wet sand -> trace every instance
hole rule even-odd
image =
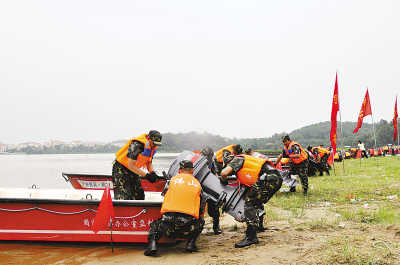
[[[159,257],[147,257],[143,255],[147,244],[115,244],[113,253],[110,244],[76,243],[24,242],[0,242],[0,264],[12,264],[43,265],[51,264],[62,265],[97,265],[120,264],[161,264],[165,265],[196,264],[206,265],[211,264],[219,265],[224,264],[308,264],[327,264],[321,254],[326,247],[326,243],[332,238],[345,235],[352,236],[356,234],[365,236],[368,240],[360,243],[366,248],[370,248],[368,239],[373,240],[378,237],[393,241],[395,243],[400,243],[400,236],[393,237],[395,233],[400,235],[398,230],[393,231],[386,228],[372,227],[367,230],[360,230],[359,224],[346,224],[346,228],[330,229],[298,229],[286,220],[270,222],[265,232],[258,234],[259,244],[240,249],[234,249],[234,243],[242,239],[244,235],[244,224],[238,224],[237,231],[232,218],[224,215],[222,221],[223,235],[213,235],[210,220],[206,221],[206,226],[197,243],[200,252],[194,253],[184,253],[185,242],[173,244],[159,244]],[[321,216],[329,216],[329,210],[314,209],[305,215],[313,218]],[[388,262],[384,264],[400,264],[396,262]]]

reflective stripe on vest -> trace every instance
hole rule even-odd
[[[244,158],[244,162],[242,168],[236,173],[239,183],[249,187],[255,183],[258,180],[259,176],[261,170],[263,165],[267,160],[247,155],[239,155],[239,156]]]
[[[198,219],[199,218],[201,186],[197,179],[195,179],[193,175],[189,174],[179,174],[171,178],[167,192],[164,197],[161,209],[161,214],[168,212],[177,212],[187,214],[193,216]]]
[[[121,149],[116,152],[116,160],[127,168],[128,168],[128,159],[127,155],[129,147],[132,142],[132,141],[136,141],[141,142],[144,146],[144,151],[139,154],[136,160],[136,167],[141,168],[147,168],[147,165],[151,162],[153,157],[156,152],[157,147],[151,148],[149,142],[147,138],[147,134],[143,134],[139,136],[129,140]]]
[[[220,163],[223,163],[223,151],[226,150],[230,152],[232,155],[233,153],[233,148],[234,144],[227,146],[222,148],[217,151],[216,151],[215,155],[215,159]]]
[[[288,155],[292,154],[293,153],[291,149],[292,149],[292,146],[297,145],[299,146],[300,150],[300,157],[298,158],[290,158],[294,164],[298,164],[302,162],[308,158],[308,156],[306,152],[303,149],[300,144],[297,143],[293,141],[291,141],[289,145],[289,147],[284,146],[285,153]]]

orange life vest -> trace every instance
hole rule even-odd
[[[179,174],[171,178],[167,192],[164,197],[161,209],[161,214],[168,212],[177,212],[187,214],[193,216],[198,219],[199,218],[201,186],[197,179],[195,179],[193,175],[189,174]]]
[[[262,167],[267,160],[247,155],[239,155],[239,156],[244,158],[244,162],[242,168],[236,173],[239,183],[249,187],[255,183],[258,180],[260,172],[262,168]]]
[[[324,148],[317,146],[312,148],[312,152],[314,152],[314,150],[317,150],[318,152],[318,161],[319,163],[321,159],[326,153],[329,157],[330,151]]]
[[[293,141],[291,141],[288,147],[284,146],[284,150],[287,155],[291,155],[292,153],[288,151],[291,150],[292,146],[294,145],[298,145],[301,151],[300,152],[300,157],[298,158],[290,158],[294,164],[298,164],[302,162],[308,158],[308,156],[307,154],[301,146],[301,145]]]
[[[127,155],[129,147],[132,142],[132,141],[136,141],[140,142],[145,145],[144,146],[144,151],[139,154],[136,160],[136,166],[139,168],[148,168],[149,163],[151,163],[153,157],[156,152],[157,148],[157,146],[156,146],[152,148],[151,149],[149,140],[147,138],[147,134],[143,134],[139,136],[129,140],[121,149],[116,152],[116,160],[121,164],[128,168],[128,159]]]
[[[223,151],[226,150],[233,154],[233,148],[234,144],[227,146],[222,148],[217,151],[216,151],[215,156],[216,160],[220,163],[223,163]]]

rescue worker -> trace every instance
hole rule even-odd
[[[155,130],[150,130],[148,134],[143,134],[128,141],[120,150],[116,152],[116,159],[114,162],[112,170],[112,176],[114,191],[114,198],[117,200],[144,200],[145,196],[144,191],[141,185],[141,178],[146,178],[152,183],[156,182],[158,177],[153,168],[152,161],[153,157],[161,143],[162,136],[161,133]]]
[[[263,220],[265,212],[264,209],[264,204],[268,202],[271,197],[279,190],[282,184],[282,179],[276,169],[272,168],[269,168],[267,160],[246,155],[237,155],[233,158],[231,154],[231,160],[221,172],[221,182],[226,184],[228,175],[235,174],[240,184],[248,187],[245,195],[244,216],[247,226],[245,239],[235,244],[235,248],[240,248],[258,243],[257,232],[264,231]]]
[[[291,174],[295,175],[299,175],[300,180],[303,188],[303,194],[307,196],[308,188],[308,155],[306,151],[301,147],[301,145],[295,142],[290,139],[289,135],[282,136],[282,140],[284,147],[282,154],[277,158],[276,164],[278,164],[282,158],[289,158],[291,162],[290,165]],[[295,187],[291,188],[292,193],[295,191]]]
[[[330,151],[320,146],[314,146],[316,147],[311,147],[311,152],[315,157],[318,163],[318,169],[320,173],[319,177],[320,176],[323,176],[323,172],[326,172],[328,176],[330,175],[329,168],[327,161],[329,157]]]
[[[209,216],[212,217],[213,221],[213,230],[215,235],[218,235],[222,233],[222,229],[220,227],[220,220],[219,222],[220,216],[220,212],[219,208],[213,201],[209,201],[207,204],[207,211]],[[201,155],[206,157],[209,163],[209,169],[210,167],[211,172],[215,174],[215,164],[213,163],[214,155],[213,149],[207,146],[200,151]]]
[[[150,256],[155,256],[157,252],[157,241],[164,235],[170,238],[186,238],[187,242],[185,250],[189,252],[197,251],[196,241],[204,226],[203,214],[205,202],[204,202],[201,194],[202,190],[199,182],[193,175],[193,163],[188,160],[182,160],[179,165],[179,174],[171,178],[162,194],[164,198],[161,209],[162,217],[150,224],[150,228],[148,238],[149,244],[143,255]]]
[[[215,152],[214,165],[216,175],[219,175],[223,168],[227,165],[228,159],[231,155],[235,156],[243,153],[243,149],[241,145],[239,144],[233,144],[222,148]]]

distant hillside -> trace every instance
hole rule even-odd
[[[217,135],[206,133],[188,132],[190,133],[163,133],[163,144],[158,151],[165,152],[179,152],[183,150],[193,150],[200,149],[205,146],[209,146],[215,150],[227,145],[234,143],[242,144],[244,148],[251,148],[254,150],[279,150],[281,147],[281,137],[287,133],[284,132],[275,134],[270,137],[260,138],[228,138]],[[72,153],[105,153],[116,152],[129,139],[122,139],[106,144],[96,144],[91,146],[83,145],[78,145],[72,146],[64,144],[58,144],[51,146],[35,145],[31,145],[16,149],[9,149],[8,152],[21,152],[31,154],[49,154]],[[318,145],[323,144],[329,147],[330,143],[330,122],[323,122],[315,124],[309,125],[293,131],[289,134],[291,138],[306,147],[309,145]],[[353,135],[353,131],[356,126],[355,122],[343,122],[343,137],[345,146],[355,146],[359,140],[363,141],[367,147],[374,146],[372,126],[371,124],[364,123],[357,135]],[[382,119],[376,126],[377,145],[380,146],[392,143],[393,133],[393,125]],[[340,126],[338,126],[338,145],[342,146],[340,132]]]
[[[305,147],[309,145],[313,146],[322,144],[330,147],[330,130],[331,122],[329,121],[319,123],[310,125],[309,125],[293,131],[289,133],[290,137],[301,144]],[[356,146],[359,140],[365,143],[366,147],[370,147],[374,146],[374,141],[372,124],[364,123],[361,129],[354,136],[353,131],[356,126],[355,122],[342,122],[343,142],[343,146]],[[254,149],[279,149],[281,145],[281,138],[285,133],[280,133],[267,138],[255,139],[240,139],[239,142]],[[389,144],[393,144],[393,125],[382,119],[379,123],[375,124],[375,129],[377,144],[379,146]],[[338,122],[338,146],[342,146],[341,128]]]

